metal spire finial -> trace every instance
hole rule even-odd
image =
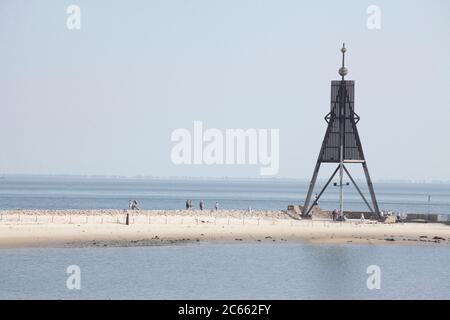
[[[345,51],[346,53],[345,43],[343,43],[343,46],[341,50],[342,54],[342,66],[339,70],[339,75],[343,76],[342,77],[342,80],[344,80],[344,77],[348,74],[348,70],[345,66]]]

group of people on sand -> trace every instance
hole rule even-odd
[[[139,210],[138,204],[137,200],[129,200],[129,209],[132,210]]]
[[[332,211],[332,215],[333,221],[346,221],[346,219],[342,212],[340,210],[336,209]]]
[[[192,201],[193,200],[186,200],[186,205],[185,203],[186,210],[189,210],[193,208]],[[200,200],[199,203],[199,208],[202,212],[205,207],[204,201],[202,200]],[[219,207],[219,205],[218,201],[216,201],[214,206],[214,210],[217,211],[218,211]]]
[[[380,218],[382,219],[386,217],[395,216],[395,222],[403,222],[406,220],[407,216],[407,214],[406,213],[402,213],[389,210],[381,210],[380,213]]]
[[[406,215],[397,213],[390,211],[381,210],[380,213],[380,218],[382,218],[392,216],[396,216],[396,222],[400,222],[405,220],[406,219]],[[332,215],[333,221],[345,221],[347,220],[345,216],[337,209],[336,209],[332,211]],[[361,223],[366,221],[366,219],[364,213],[361,213],[360,218]]]

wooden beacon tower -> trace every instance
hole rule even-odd
[[[312,209],[339,170],[340,212],[343,212],[343,180],[344,172],[346,173],[371,212],[376,213],[379,217],[379,210],[373,186],[370,177],[359,134],[356,126],[360,119],[354,110],[354,81],[344,79],[348,72],[345,66],[345,55],[346,49],[344,44],[341,50],[342,54],[342,67],[338,70],[342,80],[333,80],[331,83],[331,111],[324,117],[328,125],[325,134],[305,201],[302,210],[302,217],[309,217]],[[316,182],[320,167],[322,163],[338,163],[337,167],[311,205],[311,198]],[[346,167],[347,164],[362,164],[371,198],[371,205],[367,200]]]

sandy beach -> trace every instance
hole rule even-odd
[[[373,221],[362,221],[333,222],[329,220],[297,220],[284,211],[260,211],[220,210],[216,212],[193,210],[154,210],[128,211],[130,215],[130,225],[126,225],[126,212],[122,210],[1,210],[0,215],[0,248],[48,246],[53,247],[87,247],[169,245],[186,243],[215,242],[240,243],[244,242],[259,243],[293,243],[297,242],[325,244],[330,243],[348,244],[353,243],[376,244],[405,244],[450,245],[450,225],[435,223],[406,223],[386,224]]]

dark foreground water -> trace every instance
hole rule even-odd
[[[5,176],[0,179],[0,209],[64,209],[127,208],[129,199],[138,199],[141,208],[152,209],[184,209],[186,199],[192,199],[196,208],[200,199],[204,200],[207,207],[211,208],[217,200],[223,209],[286,209],[287,205],[303,203],[308,185],[308,181],[272,180],[169,180],[79,177]],[[403,212],[438,213],[450,214],[450,183],[375,183],[375,189],[381,209]],[[344,201],[346,210],[367,210],[354,187],[349,185],[345,190]],[[331,186],[319,201],[320,206],[327,209],[337,208],[339,199],[338,188]],[[316,192],[319,192],[323,183],[318,182]],[[359,184],[367,192],[363,183]]]
[[[221,298],[244,299],[310,299],[314,298],[333,299],[341,298],[346,299],[450,299],[450,248],[436,246],[362,245],[241,244],[237,245],[202,244],[192,245],[152,247],[9,249],[0,250],[0,299],[23,298],[55,299],[60,298],[87,298],[206,299]],[[67,275],[66,270],[69,265],[78,265],[81,271],[81,290],[69,290],[66,286]],[[369,265],[378,265],[381,271],[381,289],[369,290],[366,283],[369,276],[366,272]]]

